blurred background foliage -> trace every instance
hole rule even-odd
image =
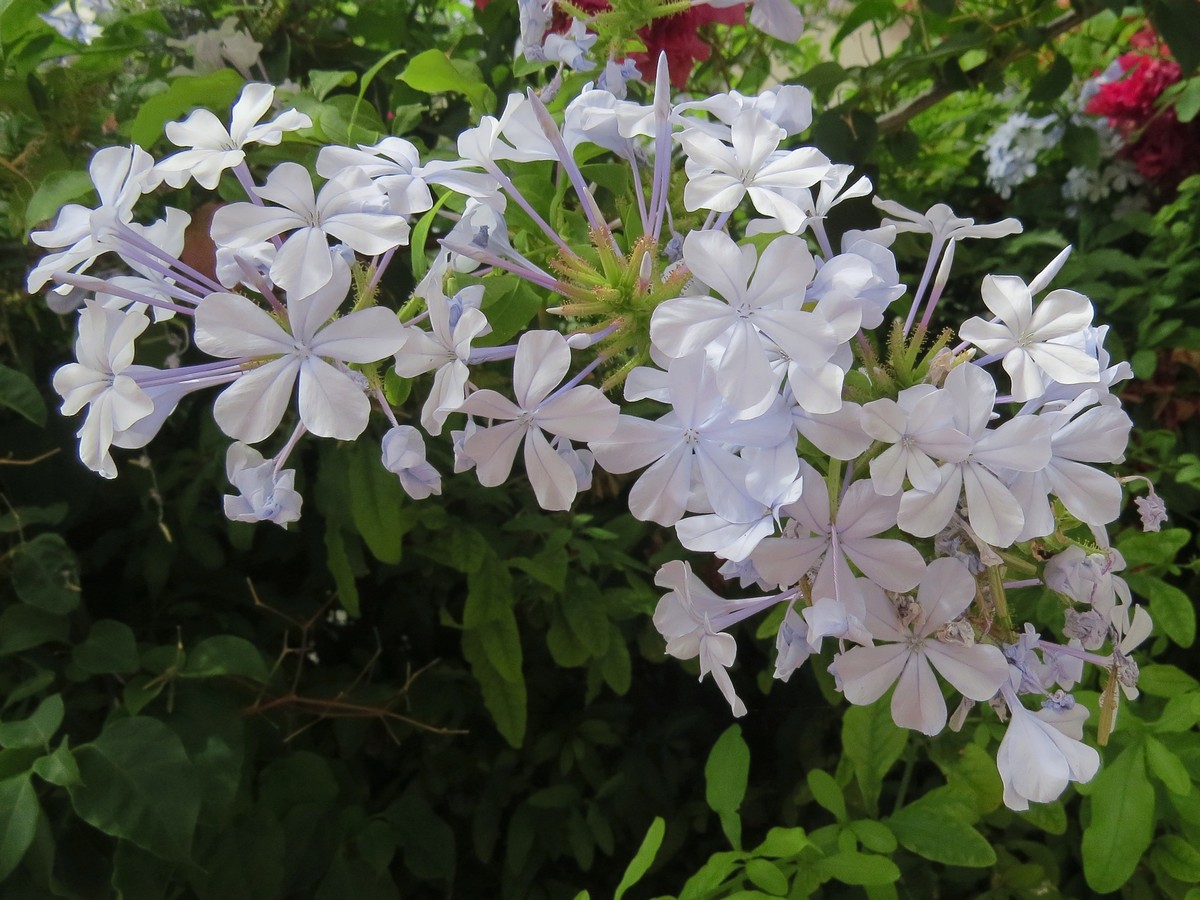
[[[605,897],[633,883],[629,897],[906,896],[1056,897],[1119,890],[1129,896],[1200,895],[1200,666],[1195,659],[1196,519],[1200,496],[1200,178],[1132,184],[1093,199],[1063,199],[1070,169],[1105,163],[1095,130],[1080,119],[1080,86],[1116,60],[1149,20],[1167,40],[1180,76],[1155,111],[1194,125],[1199,99],[1200,17],[1192,0],[1108,3],[859,0],[810,5],[805,37],[788,46],[746,26],[706,25],[687,90],[695,94],[797,81],[813,89],[817,118],[806,140],[871,175],[881,195],[921,210],[938,201],[984,221],[1020,216],[1024,235],[960,247],[948,308],[975,307],[983,273],[1034,274],[1067,242],[1077,249],[1058,280],[1091,296],[1116,358],[1130,358],[1139,379],[1123,391],[1136,424],[1126,470],[1153,478],[1171,510],[1170,531],[1151,537],[1126,529],[1117,540],[1157,624],[1137,703],[1125,705],[1098,779],[1060,801],[1018,815],[1003,808],[993,754],[1003,728],[990,716],[934,741],[894,728],[884,706],[849,708],[813,666],[782,686],[767,679],[774,650],[744,627],[736,680],[751,714],[735,727],[719,694],[664,651],[651,622],[656,565],[681,553],[664,532],[625,513],[622,480],[608,479],[567,514],[543,513],[523,487],[484,491],[470,478],[448,478],[442,497],[414,504],[380,466],[370,445],[311,447],[297,467],[307,502],[302,522],[286,531],[227,522],[220,513],[224,447],[204,398],[185,403],[150,448],[122,457],[120,479],[104,483],[78,464],[72,424],[55,413],[50,374],[70,356],[74,323],[23,292],[24,274],[39,254],[26,236],[70,200],[88,201],[87,162],[95,148],[132,141],[161,149],[162,124],[201,104],[223,116],[246,78],[270,80],[315,122],[312,138],[270,152],[311,163],[320,142],[370,142],[396,132],[434,153],[513,90],[544,84],[554,72],[514,58],[516,3],[475,5],[437,0],[275,0],[259,4],[117,0],[102,5],[95,34],[60,34],[45,19],[51,0],[0,0],[0,393],[3,595],[0,618],[0,891],[6,897],[240,898]],[[988,181],[998,124],[1016,113],[1062,125],[1017,184]],[[204,54],[184,39],[222,26],[262,45],[256,63],[212,37]],[[920,270],[926,248],[906,237],[895,245],[902,271]],[[399,303],[412,287],[412,274],[395,265],[383,287]],[[874,224],[870,204],[846,203],[841,226]],[[1053,608],[1054,598],[1029,592],[1028,607]],[[1095,709],[1097,684],[1077,695]],[[586,78],[568,74],[563,98]],[[162,358],[187,347],[147,347]],[[451,470],[444,446],[431,461]]]

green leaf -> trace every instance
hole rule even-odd
[[[188,860],[202,800],[197,776],[178,736],[159,720],[142,716],[110,721],[97,739],[74,750],[83,783],[68,788],[76,814],[93,826],[111,836],[126,839],[163,858],[182,861]]]
[[[59,535],[45,532],[18,547],[13,555],[12,582],[17,595],[26,603],[58,615],[64,615],[74,610],[80,603],[78,564],[73,553]]]
[[[847,810],[844,796],[841,788],[830,774],[821,769],[812,769],[807,774],[806,780],[815,800],[820,806],[833,814],[839,822],[844,822],[847,817]]]
[[[21,861],[33,841],[40,812],[40,807],[30,778],[27,774],[0,781],[0,882],[7,878]]]
[[[623,876],[614,893],[614,900],[620,900],[629,888],[637,884],[649,869],[653,863],[661,846],[665,833],[665,820],[659,816],[654,818],[638,850],[624,872]]]
[[[32,380],[22,373],[0,364],[0,405],[14,411],[35,425],[44,426],[47,418],[47,408],[43,399]]]
[[[1129,568],[1134,569],[1140,566],[1169,563],[1174,560],[1179,550],[1191,540],[1191,534],[1187,529],[1173,528],[1156,533],[1149,533],[1137,531],[1127,531],[1117,543],[1117,548],[1125,559]]]
[[[891,860],[883,856],[850,851],[844,851],[820,860],[817,864],[818,868],[836,880],[845,884],[862,886],[892,884],[900,878],[900,871]]]
[[[450,59],[441,49],[429,49],[412,58],[398,78],[415,89],[430,94],[449,92],[459,93],[467,96],[476,112],[490,113],[495,103],[495,95],[485,84],[479,69],[475,64],[464,60]]]
[[[753,850],[754,855],[759,856],[777,858],[790,858],[795,856],[811,844],[803,828],[799,827],[786,828],[782,827],[772,827],[766,837],[760,845]]]
[[[854,766],[855,776],[869,810],[876,811],[884,777],[904,752],[909,732],[896,726],[892,719],[886,701],[880,701],[868,706],[852,706],[845,711],[842,727],[842,741],[845,754]]]
[[[83,670],[91,674],[121,674],[137,671],[139,662],[135,636],[131,628],[123,622],[107,619],[102,619],[94,622],[86,640],[73,649],[72,661]]]
[[[1144,692],[1153,696],[1164,697],[1175,697],[1200,689],[1200,682],[1176,666],[1164,664],[1146,666],[1139,671],[1138,686]]]
[[[746,875],[755,886],[768,894],[775,896],[785,896],[789,889],[788,879],[776,865],[764,859],[749,859],[746,864]]]
[[[1155,792],[1146,775],[1145,755],[1141,744],[1129,747],[1111,764],[1103,768],[1090,786],[1089,795],[1084,801],[1091,804],[1091,818],[1082,838],[1082,853],[1085,878],[1090,888],[1100,893],[1113,892],[1128,881],[1151,842],[1154,828]]]
[[[402,555],[404,535],[416,524],[416,514],[396,476],[384,469],[376,447],[363,440],[342,451],[348,456],[347,478],[354,525],[372,553],[381,562],[393,564],[400,562]]]
[[[996,854],[987,839],[978,831],[962,819],[955,805],[948,802],[950,794],[932,792],[909,804],[887,819],[886,823],[902,846],[924,858],[949,865],[983,868],[996,863]]]
[[[1035,82],[1029,92],[1027,100],[1031,103],[1046,103],[1056,99],[1070,86],[1074,73],[1069,59],[1064,55],[1056,53],[1050,69]]]
[[[227,111],[243,87],[244,79],[233,69],[223,69],[204,75],[177,77],[167,90],[149,98],[142,103],[131,126],[130,139],[147,150],[159,140],[167,122],[184,116],[197,107],[204,107],[216,112],[219,119],[226,121],[228,117]]]
[[[1188,123],[1195,119],[1200,112],[1200,78],[1192,78],[1184,83],[1175,103],[1176,116],[1181,123]]]
[[[1173,793],[1181,795],[1189,795],[1192,789],[1192,781],[1184,762],[1153,736],[1148,735],[1144,737],[1147,764],[1149,771]]]
[[[48,747],[50,740],[61,725],[64,717],[65,707],[60,694],[53,694],[42,700],[31,716],[24,720],[0,724],[0,747],[11,749],[42,747]]]
[[[419,282],[429,270],[429,262],[426,251],[426,246],[430,229],[439,211],[452,196],[452,192],[446,192],[440,197],[432,208],[422,215],[412,230],[409,243],[410,249],[411,268],[415,280]]]
[[[310,89],[318,100],[323,100],[333,90],[339,87],[347,87],[353,85],[357,79],[356,74],[352,71],[324,70],[313,69],[308,72]]]
[[[1176,880],[1192,884],[1200,882],[1200,851],[1185,839],[1177,835],[1167,834],[1159,838],[1151,854],[1151,862]]]
[[[81,775],[77,764],[72,752],[64,739],[63,743],[51,753],[36,760],[33,766],[33,772],[49,783],[62,787],[68,787],[81,783]]]
[[[1024,821],[1052,835],[1063,835],[1067,828],[1067,820],[1065,808],[1061,802],[1057,801],[1051,803],[1032,803],[1027,811],[1022,812],[1021,816]]]
[[[181,677],[202,678],[221,676],[241,676],[263,684],[269,680],[270,673],[261,653],[255,645],[246,639],[232,635],[217,635],[204,639],[188,652],[185,664],[180,673]]]
[[[898,845],[894,834],[885,824],[869,819],[859,819],[849,823],[848,826],[866,849],[883,854],[892,854]]]
[[[546,305],[542,296],[526,282],[512,279],[511,288],[506,287],[510,284],[509,279],[494,278],[501,291],[488,290],[482,305],[493,331],[478,341],[478,345],[497,345],[507,342],[525,328]],[[490,276],[484,284],[493,280]]]
[[[750,756],[749,748],[742,736],[740,726],[735,723],[725,730],[715,743],[705,764],[706,800],[709,807],[719,815],[724,832],[735,848],[740,846],[740,821],[738,811],[744,798],[748,783]]]
[[[1195,640],[1196,630],[1196,612],[1190,597],[1180,589],[1156,577],[1131,572],[1126,579],[1132,590],[1149,599],[1148,610],[1154,623],[1154,632],[1164,634],[1180,647],[1191,647]]]

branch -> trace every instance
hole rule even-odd
[[[937,104],[960,89],[944,82],[939,82],[901,107],[878,117],[877,123],[880,134],[890,134],[901,130],[912,118]],[[991,57],[963,73],[968,83],[973,86],[980,84],[996,70],[1006,68],[1015,61],[1031,53],[1035,49],[1024,45],[1018,47],[1001,56]],[[1078,26],[1101,11],[1103,7],[1098,6],[1082,13],[1074,11],[1064,14],[1047,25],[1043,31],[1043,45]]]

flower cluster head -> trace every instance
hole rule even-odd
[[[943,687],[1006,710],[1010,724],[998,760],[1009,806],[1046,800],[1095,773],[1094,754],[1080,742],[1085,714],[1068,695],[1087,662],[1117,673],[1127,695],[1137,691],[1131,650],[1151,626],[1118,574],[1123,565],[1104,530],[1121,512],[1122,484],[1102,467],[1121,461],[1131,424],[1111,389],[1131,371],[1110,361],[1089,299],[1067,288],[1048,289],[1067,256],[1064,251],[1039,272],[988,275],[980,285],[979,315],[937,335],[930,330],[960,240],[999,239],[1021,230],[1016,220],[979,224],[940,203],[923,212],[875,198],[885,216],[876,230],[830,234],[830,210],[870,193],[870,182],[795,139],[813,121],[809,92],[794,86],[673,103],[663,55],[644,105],[590,85],[556,120],[536,94],[509,96],[503,111],[459,135],[456,153],[426,160],[404,138],[318,150],[315,176],[293,161],[263,172],[251,167],[254,144],[278,145],[310,124],[294,110],[273,115],[271,86],[248,84],[226,124],[200,111],[167,129],[179,152],[158,162],[136,148],[100,150],[92,166],[99,207],[70,206],[34,240],[51,252],[30,274],[30,288],[80,306],[77,358],[54,376],[65,414],[86,413],[79,433],[81,461],[108,478],[119,470],[111,448],[143,447],[187,394],[215,387],[214,419],[228,437],[226,514],[233,520],[294,523],[302,510],[289,458],[311,439],[377,440],[380,463],[415,500],[439,495],[443,476],[427,456],[426,439],[445,440],[455,466],[489,488],[523,475],[543,509],[566,510],[591,485],[595,466],[629,479],[632,515],[675,529],[682,547],[721,559],[720,575],[757,590],[752,599],[726,600],[682,561],[666,563],[654,580],[667,591],[653,617],[671,656],[697,659],[739,716],[750,711],[735,689],[736,622],[777,609],[776,677],[785,681],[804,664],[826,665],[851,704],[889,697],[895,723],[933,736],[950,720]],[[215,278],[181,261],[177,236],[189,217],[168,207],[149,225],[134,214],[188,182],[240,184],[245,196],[214,214]],[[380,276],[406,249],[415,219],[440,204],[454,212],[432,261],[416,248],[423,276],[412,297],[392,305],[380,289]],[[167,314],[190,322],[195,350],[210,359],[161,368],[136,364],[136,339]],[[520,167],[549,160],[573,189],[549,224],[548,198],[523,193]],[[609,151],[626,173],[623,197],[596,196],[575,158]],[[1063,622],[1020,625],[1024,587],[1051,589],[1063,599]],[[923,236],[931,250],[920,278],[904,280],[890,247],[899,231]],[[511,327],[516,281],[564,325],[530,314]],[[90,273],[99,258],[137,274],[102,277]],[[1048,559],[1029,544],[1052,535],[1060,552]],[[1039,636],[1056,626],[1063,642]]]

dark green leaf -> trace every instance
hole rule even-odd
[[[505,679],[494,667],[476,630],[464,631],[462,643],[464,654],[482,691],[484,702],[502,736],[514,747],[519,747],[523,742],[526,729],[527,711],[526,687],[523,678],[513,681]]]
[[[1123,751],[1113,763],[1103,768],[1092,783],[1086,802],[1091,804],[1091,820],[1083,835],[1082,850],[1084,872],[1088,885],[1097,892],[1104,893],[1116,890],[1128,881],[1151,842],[1154,828],[1155,792],[1146,775],[1145,754],[1142,745],[1134,745]]]
[[[344,450],[349,462],[347,472],[353,521],[367,546],[380,562],[397,564],[402,556],[404,535],[415,525],[417,514],[395,475],[384,469],[376,446],[364,440]]]
[[[1069,59],[1061,54],[1055,54],[1054,61],[1049,70],[1035,82],[1029,92],[1028,99],[1030,103],[1045,103],[1057,99],[1070,85],[1074,75],[1072,66]]]
[[[1200,64],[1200,16],[1197,16],[1194,0],[1147,0],[1145,7],[1155,26],[1155,30],[1164,37],[1175,59],[1179,62],[1185,76],[1195,71]]]
[[[42,700],[33,714],[24,720],[0,724],[0,747],[7,749],[38,747],[48,747],[50,740],[62,724],[65,709],[61,694],[54,694]]]
[[[69,630],[69,624],[65,618],[36,607],[24,605],[13,605],[0,614],[0,656],[15,654],[51,642],[65,643]]]
[[[62,787],[68,787],[80,783],[81,775],[73,754],[64,739],[63,743],[51,753],[36,760],[33,766],[33,772],[49,783]]]
[[[47,409],[44,401],[33,382],[25,374],[0,364],[0,405],[11,409],[35,425],[44,426],[47,418]]]
[[[247,640],[233,635],[218,635],[204,639],[188,652],[181,676],[200,678],[228,675],[245,677],[264,684],[269,678],[269,670],[261,653],[254,644]]]
[[[360,600],[356,581],[346,548],[346,534],[332,518],[327,518],[325,534],[326,559],[328,568],[333,577],[339,602],[349,615],[356,618],[361,614]]]
[[[614,894],[614,900],[620,900],[629,888],[637,884],[653,863],[661,846],[665,833],[665,821],[660,817],[656,817],[651,824],[637,852],[627,867],[619,884]]]
[[[40,807],[30,778],[27,774],[0,781],[0,881],[6,879],[21,861],[34,838],[40,813]]]
[[[456,844],[454,832],[449,825],[432,807],[421,790],[413,784],[383,813],[393,826],[402,848],[407,868],[422,879],[439,879],[449,884],[453,883],[456,866]]]
[[[58,615],[65,615],[76,608],[80,601],[78,564],[73,553],[58,534],[45,533],[18,547],[13,557],[12,582],[17,595],[26,603]]]
[[[68,788],[77,815],[104,833],[129,840],[165,859],[188,860],[202,798],[196,773],[178,737],[160,721],[147,717],[112,720],[93,743],[80,745],[74,752],[83,782]]]
[[[68,504],[63,502],[40,506],[21,506],[0,514],[0,532],[11,533],[32,525],[51,525],[58,524],[65,517],[68,510]]]
[[[73,662],[84,671],[93,674],[115,674],[128,673],[137,670],[139,663],[136,642],[132,629],[124,623],[109,619],[102,619],[94,622],[86,640],[74,648],[72,654]]]

